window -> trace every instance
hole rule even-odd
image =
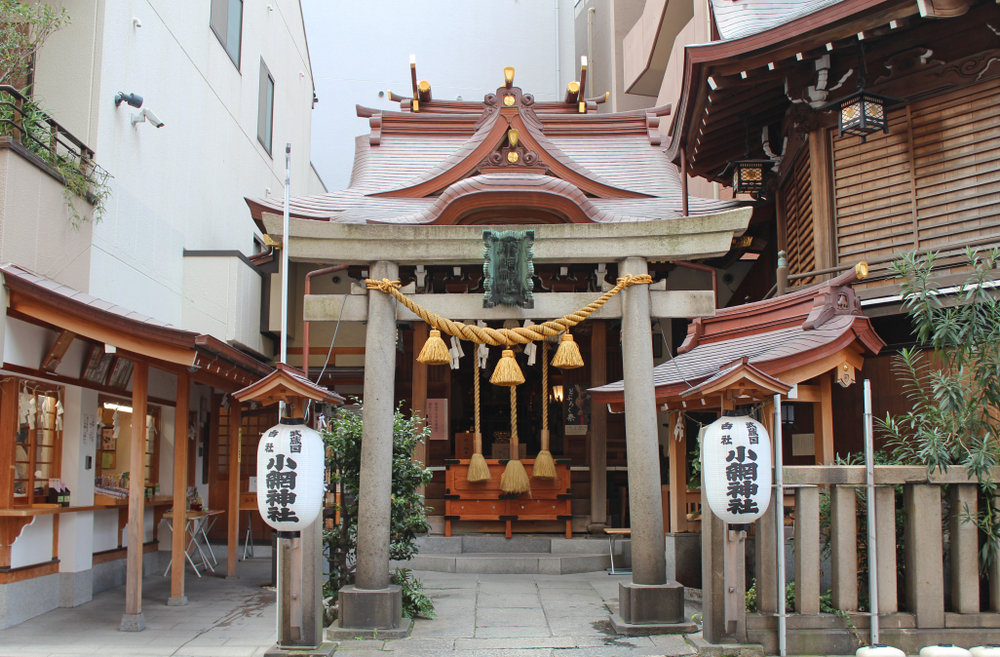
[[[101,395],[99,401],[101,406],[100,425],[96,472],[97,476],[119,476],[129,471],[132,447],[132,417],[133,413],[130,401]],[[147,409],[145,436],[143,443],[144,459],[144,485],[155,488],[159,480],[160,407],[148,404]]]
[[[242,11],[243,5],[242,0],[211,0],[211,27],[238,69],[240,68],[241,33],[242,27]]]
[[[272,152],[272,127],[274,92],[274,80],[262,59],[261,59],[258,107],[257,138],[270,156]]]
[[[14,442],[14,495],[16,504],[45,503],[48,494],[49,480],[60,478],[62,430],[62,388],[30,381],[16,380],[17,431]],[[11,388],[5,388],[4,393],[8,392]]]

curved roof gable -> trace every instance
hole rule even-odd
[[[543,126],[533,109],[534,98],[517,87],[498,89],[496,94],[488,94],[484,102],[484,110],[475,134],[447,159],[401,188],[373,194],[379,197],[400,197],[421,198],[436,194],[458,181],[481,169],[512,165],[513,170],[525,166],[540,167],[591,195],[600,198],[642,198],[649,195],[611,185],[569,157],[545,135]],[[526,151],[532,154],[531,161],[526,158],[518,162],[491,161],[489,157],[506,143],[510,129],[517,130]]]

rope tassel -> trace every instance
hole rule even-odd
[[[558,477],[553,458],[549,450],[548,409],[548,396],[549,392],[548,379],[548,356],[549,346],[548,342],[543,342],[542,357],[542,416],[541,449],[537,455],[533,467],[532,474],[534,478],[544,480],[553,480]]]
[[[583,367],[584,363],[578,346],[571,335],[567,332],[562,337],[555,356],[552,362],[553,366],[560,369],[574,369]]]
[[[510,457],[500,481],[500,487],[503,492],[519,494],[530,490],[530,481],[523,465],[519,459],[519,446],[517,430],[517,415],[516,386],[510,386],[511,420]],[[509,351],[512,360],[514,355]]]
[[[430,365],[446,365],[451,363],[451,355],[448,348],[442,338],[439,330],[435,329],[431,329],[428,337],[417,359],[419,362]]]
[[[481,373],[479,369],[474,366],[473,370],[474,378],[474,415],[475,419],[474,452],[471,457],[467,474],[467,480],[474,483],[488,481],[492,478],[488,466],[482,453],[482,437],[480,425],[480,379]]]
[[[511,349],[504,349],[501,358],[498,363],[490,380],[491,383],[498,386],[513,387],[524,383],[525,379]]]

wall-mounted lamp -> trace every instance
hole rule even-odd
[[[554,401],[558,402],[562,402],[564,398],[564,390],[562,385],[556,385],[558,386],[553,386],[552,391]]]
[[[123,92],[118,92],[115,96],[114,101],[117,108],[122,102],[126,102],[130,107],[139,108],[143,105],[143,97],[134,93],[126,94]]]
[[[150,109],[146,108],[141,110],[138,114],[131,114],[131,124],[134,128],[137,123],[149,121],[155,128],[161,128],[164,126],[164,122],[159,119]]]

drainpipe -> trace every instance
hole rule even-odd
[[[596,9],[592,7],[588,8],[587,31],[587,40],[588,67],[593,67],[593,34],[594,24],[593,22]],[[591,71],[591,79],[590,83],[591,89],[596,89],[595,82],[596,71]],[[587,98],[585,89],[581,88],[580,95],[580,99]]]
[[[555,100],[558,101],[562,92],[561,80],[560,63],[560,0],[554,0],[555,4],[555,83],[556,89],[555,96]]]
[[[336,265],[312,271],[306,274],[305,278],[304,297],[311,295],[311,279],[315,276],[327,274],[342,271],[347,269],[349,265]],[[307,378],[309,378],[309,359],[310,337],[310,322],[304,320],[303,325],[303,370]]]
[[[712,289],[715,302],[715,307],[718,308],[717,272],[716,269],[706,265],[684,261],[671,261],[673,265],[695,270],[708,272],[711,274],[712,282]]]

